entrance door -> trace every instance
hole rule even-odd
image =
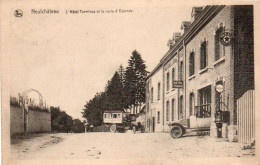
[[[155,117],[153,117],[152,126],[152,132],[155,132]]]

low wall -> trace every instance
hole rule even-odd
[[[27,115],[28,120],[27,127],[27,132],[50,132],[51,130],[51,114],[50,112],[46,112],[31,110],[29,110],[29,112]],[[10,131],[11,135],[25,132],[24,128],[24,124],[23,111],[21,107],[15,106],[10,106],[10,111],[11,109],[10,116]]]
[[[43,112],[39,111],[29,110],[28,119],[28,132],[47,132],[51,131],[51,114],[48,112]]]
[[[21,133],[25,132],[24,131],[24,127],[23,116],[23,112],[22,108],[17,106],[18,107],[14,106],[10,106],[10,131],[11,135]]]

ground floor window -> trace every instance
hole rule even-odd
[[[157,114],[157,123],[160,123],[160,111],[158,111]]]
[[[166,104],[166,121],[169,121],[169,101],[167,101]]]
[[[175,105],[175,99],[172,99],[172,117],[171,115],[172,121],[174,121],[174,117]]]
[[[190,116],[193,115],[195,104],[194,93],[191,93],[189,99],[189,114]]]
[[[211,86],[209,86],[204,88],[203,88],[198,91],[198,97],[199,95],[198,100],[199,98],[198,102],[198,106],[196,106],[196,116],[202,118],[206,118],[211,116]]]
[[[183,96],[180,96],[179,103],[179,119],[183,119]]]

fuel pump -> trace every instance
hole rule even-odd
[[[223,86],[222,84],[218,84],[216,87],[216,90],[220,95],[218,102],[216,105],[215,120],[214,122],[216,123],[217,131],[217,136],[218,138],[222,138],[222,134],[223,118],[223,112],[220,105],[221,101],[221,94],[223,91]]]

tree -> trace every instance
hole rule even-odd
[[[126,68],[125,77],[125,94],[127,102],[125,107],[128,108],[132,106],[134,107],[134,112],[136,112],[136,110],[137,106],[144,102],[145,102],[145,80],[147,76],[148,72],[146,70],[146,66],[140,54],[135,50],[134,50],[128,62],[128,67]]]
[[[118,70],[118,75],[119,73],[120,80],[123,86],[124,86],[125,78],[125,71],[123,66],[121,65],[123,64],[121,64]]]
[[[65,111],[61,111],[59,107],[55,107],[51,106],[50,108],[51,112],[51,123],[52,131],[63,132],[70,132],[72,127],[72,117],[68,115]]]
[[[95,126],[101,125],[103,120],[103,113],[107,108],[106,98],[106,94],[103,92],[96,94],[93,99],[89,100],[84,106],[83,112],[82,113],[84,118],[86,118],[88,122],[89,123]]]
[[[82,122],[78,119],[74,119],[73,122],[72,128],[72,132],[76,133],[80,133],[85,131],[85,127],[83,122]]]
[[[118,72],[115,72],[114,76],[112,77],[111,81],[109,81],[106,91],[106,101],[108,106],[108,110],[123,110],[124,106],[123,89],[123,85],[120,79]]]

